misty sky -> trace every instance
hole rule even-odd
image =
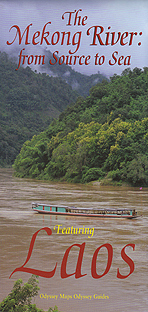
[[[16,56],[18,61],[20,52],[24,47],[23,53],[27,55],[43,55],[45,50],[49,50],[53,53],[58,50],[58,56],[72,56],[71,61],[73,64],[75,55],[80,57],[77,58],[76,65],[71,66],[77,71],[87,74],[97,73],[99,71],[109,76],[115,73],[119,74],[128,67],[132,68],[137,67],[142,68],[148,65],[147,49],[148,47],[148,0],[91,0],[87,1],[81,0],[62,0],[37,0],[35,1],[31,0],[27,1],[21,0],[16,1],[10,0],[0,1],[0,33],[1,51],[6,51],[9,55]],[[22,42],[19,46],[18,36],[13,44],[7,45],[7,40],[10,44],[15,37],[16,31],[14,27],[9,31],[13,25],[18,25],[22,33],[29,24],[33,24],[29,28],[28,40],[31,44],[25,45],[25,35],[22,40]],[[64,19],[62,19],[63,12],[73,12],[80,9],[78,16],[81,16],[80,25],[74,25],[75,13],[71,14],[71,25],[67,25],[68,23],[69,13],[64,14]],[[49,22],[52,24],[47,24],[45,31],[49,31],[48,42],[51,43],[47,45],[45,38],[41,44],[41,36],[44,25]],[[81,65],[77,64],[79,58],[84,55],[85,56],[91,55],[86,61],[87,65]],[[62,32],[70,32],[69,46],[65,38],[62,46]],[[100,38],[102,41],[102,46],[96,36],[95,42],[93,42],[95,26],[99,26],[96,29],[98,34],[101,30]],[[38,31],[38,37],[33,41],[39,44],[33,45],[32,42],[33,34]],[[111,46],[111,41],[113,37],[112,33],[114,33],[114,43],[119,38],[118,42]],[[132,39],[130,33],[137,33]],[[121,45],[121,35],[124,45]],[[96,53],[98,53],[97,61],[95,58]],[[81,57],[82,64],[85,57]],[[117,64],[120,56],[121,58],[119,62],[121,65]],[[98,62],[100,57],[100,65],[94,62]],[[51,44],[52,35],[54,44]],[[88,16],[84,18],[82,26],[82,18],[86,16]],[[126,60],[126,65],[122,64]],[[115,58],[111,55],[114,53]],[[70,55],[69,51],[73,52]]]

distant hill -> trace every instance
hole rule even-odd
[[[8,58],[7,53],[0,53],[0,131],[0,166],[11,165],[19,152],[23,144],[26,140],[31,139],[33,135],[39,133],[49,126],[53,118],[57,118],[64,109],[73,102],[74,103],[79,94],[75,91],[59,77],[49,77],[46,73],[38,74],[32,71],[29,67],[23,68],[22,67],[16,72],[16,64]]]
[[[46,64],[44,68],[45,73],[39,73],[32,71],[29,66],[25,68],[21,67],[16,71],[16,65],[15,61],[11,60],[6,53],[0,53],[0,122],[0,166],[11,165],[16,157],[25,141],[31,139],[33,135],[37,134],[47,128],[53,119],[58,117],[61,112],[68,106],[75,102],[79,95],[87,95],[91,86],[100,81],[105,77],[99,74],[89,76],[83,75],[75,71],[65,64],[52,66],[53,65]],[[52,57],[51,52],[46,52],[48,55],[48,59]]]
[[[96,74],[89,75],[85,75],[73,70],[71,67],[65,64],[59,65],[58,61],[55,65],[55,59],[53,59],[52,53],[49,51],[44,51],[45,56],[46,56],[45,60],[48,60],[45,64],[41,69],[44,68],[44,69],[49,75],[54,76],[60,77],[65,80],[65,82],[71,85],[72,89],[77,91],[81,96],[85,96],[89,95],[89,92],[90,88],[103,80],[108,80],[105,75],[100,74],[99,72]],[[50,59],[51,61],[54,65],[53,65],[48,64]],[[55,58],[59,59],[57,53]]]

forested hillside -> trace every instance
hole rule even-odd
[[[118,182],[125,181],[134,185],[148,185],[148,68],[140,69],[136,68],[132,71],[129,69],[124,71],[121,76],[115,75],[111,78],[110,82],[104,81],[91,89],[90,94],[86,99],[79,97],[74,106],[69,107],[60,115],[58,121],[54,120],[48,128],[43,133],[33,137],[31,141],[27,141],[23,146],[15,162],[14,167],[16,175],[20,177],[30,177],[44,179],[57,179],[83,183],[103,178]]]
[[[94,75],[88,76],[82,74],[74,71],[71,67],[64,64],[60,66],[56,64],[53,66],[46,63],[44,68],[39,68],[46,73],[33,72],[30,67],[24,68],[20,67],[16,72],[16,63],[10,59],[6,53],[0,53],[0,166],[12,165],[23,144],[26,140],[31,139],[33,135],[39,133],[48,127],[53,118],[57,118],[62,111],[70,104],[74,103],[79,95],[87,95],[91,86],[98,82],[102,81],[105,77],[99,73]],[[50,51],[46,52],[47,59],[51,58],[52,55]]]
[[[23,144],[26,140],[31,139],[33,135],[39,133],[48,127],[53,118],[57,118],[62,111],[66,108],[66,106],[75,101],[78,96],[78,94],[67,84],[60,78],[54,78],[44,74],[38,74],[34,72],[28,67],[24,69],[22,67],[17,71],[15,70],[16,64],[8,59],[7,53],[0,53],[0,166],[11,165],[19,152]]]
[[[77,91],[81,96],[85,96],[89,95],[89,92],[90,88],[105,79],[108,80],[105,76],[99,73],[90,75],[85,75],[73,70],[70,66],[68,66],[65,64],[59,65],[58,61],[55,65],[55,63],[55,59],[53,59],[53,56],[51,52],[45,50],[44,53],[46,55],[44,69],[49,75],[60,77],[67,83],[72,87],[72,89]],[[49,64],[49,60],[51,60],[51,63],[54,64],[54,65]],[[57,55],[56,54],[56,58],[59,59]]]

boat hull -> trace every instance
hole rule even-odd
[[[68,216],[81,217],[87,217],[91,218],[89,217],[106,218],[115,218],[122,219],[120,218],[129,219],[134,219],[138,217],[137,215],[120,215],[116,214],[116,215],[107,214],[103,213],[105,214],[89,213],[90,214],[86,213],[79,213],[67,212],[63,212],[49,211],[37,209],[32,209],[35,211],[41,214],[56,215]]]

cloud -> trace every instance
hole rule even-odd
[[[1,50],[6,52],[10,55],[14,55],[18,58],[21,49],[25,48],[26,55],[34,55],[38,53],[43,53],[44,49],[50,50],[51,52],[58,51],[58,57],[63,55],[69,57],[69,49],[73,52],[78,48],[76,52],[72,54],[71,63],[72,68],[83,73],[90,74],[97,73],[99,71],[107,75],[111,75],[115,73],[120,73],[129,66],[124,63],[126,57],[131,55],[130,62],[130,68],[148,66],[147,54],[148,42],[148,24],[147,20],[148,12],[148,1],[140,0],[135,1],[121,0],[108,0],[102,1],[98,0],[87,1],[81,0],[70,1],[66,0],[62,1],[48,0],[26,1],[0,0],[0,30]],[[11,26],[18,25],[22,35],[28,24],[32,24],[29,29],[29,40],[30,44],[26,45],[23,43],[24,37],[20,46],[18,42],[18,35],[13,45],[6,45],[7,41],[13,41],[16,31],[15,27],[10,30]],[[46,39],[41,45],[41,36],[44,25],[49,22],[52,23],[47,25],[46,29],[49,33],[48,39],[50,44],[46,45]],[[98,34],[103,28],[100,38],[103,44],[101,45],[96,34],[96,40],[94,45],[92,45],[95,28],[92,26],[98,26],[96,30]],[[79,10],[77,18],[75,13],[71,13],[71,24],[68,26],[69,13],[65,14],[62,20],[62,16],[64,12],[73,12]],[[103,65],[95,65],[95,56],[98,52],[98,60],[103,60],[103,55],[105,59]],[[39,43],[35,45],[32,44],[33,33],[40,32],[40,36],[34,41]],[[65,38],[62,44],[62,32],[69,32],[70,36],[69,41]],[[127,38],[123,40],[126,44],[122,46],[120,40],[123,33],[128,34]],[[119,33],[121,33],[120,38],[116,44],[112,45],[110,44],[113,37],[114,32],[114,42],[118,39]],[[88,66],[83,56],[87,57],[90,54],[90,61]],[[138,34],[133,36],[132,43],[130,46],[130,38],[132,32]],[[78,36],[81,31],[80,45],[77,44]],[[114,64],[110,66],[109,61]],[[88,34],[88,28],[91,28]],[[76,60],[73,56],[77,56]],[[108,46],[106,43],[108,39]],[[59,35],[59,41],[57,40]]]

